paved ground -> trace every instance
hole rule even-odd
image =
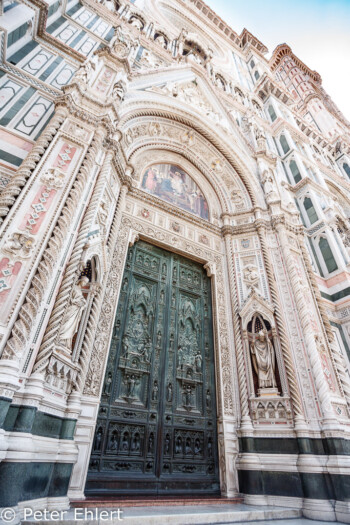
[[[235,525],[245,523],[252,525],[328,525],[335,522],[314,521],[302,518],[300,510],[282,507],[268,506],[257,506],[241,504],[229,505],[215,505],[181,506],[129,507],[123,509],[118,515],[118,509],[99,508],[77,508],[64,511],[64,515],[59,519],[47,516],[41,520],[30,518],[21,522],[24,525],[124,525]]]

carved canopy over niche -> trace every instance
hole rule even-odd
[[[142,176],[141,184],[141,188],[153,195],[200,217],[205,220],[209,220],[209,209],[208,204],[201,190],[195,182],[183,169],[176,165],[168,163],[163,163],[150,166],[145,171]]]

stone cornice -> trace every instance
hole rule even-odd
[[[220,227],[216,226],[205,220],[175,206],[173,206],[166,202],[135,187],[131,187],[129,193],[130,196],[135,197],[139,200],[143,202],[147,205],[151,205],[165,212],[181,219],[184,219],[188,222],[198,227],[203,228],[212,233],[216,235],[220,235],[221,231]]]

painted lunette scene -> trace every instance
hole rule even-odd
[[[158,197],[202,218],[202,219],[209,220],[209,211],[207,202],[198,186],[188,174],[178,166],[171,164],[158,164],[150,167],[145,171],[142,180],[141,188],[153,195]]]

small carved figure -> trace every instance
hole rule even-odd
[[[206,393],[206,405],[207,409],[211,409],[211,393],[209,388]]]
[[[259,388],[265,389],[266,388],[276,388],[275,369],[275,359],[273,346],[269,339],[266,331],[261,330],[258,335],[258,339],[254,339],[251,345],[251,351],[254,369],[258,377]]]
[[[109,449],[112,451],[118,451],[118,433],[115,431],[113,431],[111,437],[109,445]]]
[[[207,447],[208,457],[212,457],[212,441],[211,437],[209,437]]]
[[[128,355],[129,344],[128,336],[126,335],[123,336],[122,345],[122,356],[127,357]]]
[[[181,436],[178,436],[176,440],[175,449],[175,453],[177,454],[181,454],[182,452],[182,440]]]
[[[196,372],[201,372],[202,368],[202,357],[199,349],[195,357]]]
[[[132,376],[128,375],[126,379],[127,389],[127,393],[128,397],[134,397],[135,387],[137,382],[136,378],[134,374],[130,375]]]
[[[89,282],[88,276],[82,276],[74,286],[72,292],[69,305],[64,316],[60,330],[59,337],[59,341],[63,343],[68,350],[72,350],[72,342],[74,336],[78,330],[82,314],[86,306],[86,301],[82,290]]]
[[[158,382],[156,379],[154,382],[152,393],[152,397],[151,395],[152,401],[157,401],[158,399],[158,393],[159,391]]]
[[[170,438],[169,434],[166,434],[165,441],[164,452],[165,454],[169,454],[170,450]]]
[[[167,388],[167,397],[166,395],[167,402],[172,402],[173,396],[173,387],[171,382],[169,382]]]
[[[149,437],[148,444],[148,453],[153,453],[154,441],[154,436],[152,432]]]
[[[4,251],[10,253],[16,257],[24,259],[30,257],[34,244],[34,238],[29,235],[25,232],[14,232],[8,239],[4,246]]]
[[[178,367],[181,369],[183,369],[184,359],[183,351],[181,345],[180,347],[179,345],[177,354],[178,358]]]
[[[96,434],[94,446],[94,451],[100,451],[101,449],[103,433],[103,429],[100,427],[97,432]]]
[[[104,388],[104,393],[105,395],[109,395],[111,393],[112,381],[112,373],[110,372],[108,372],[107,379],[106,377]]]
[[[131,450],[135,452],[141,451],[140,450],[140,437],[138,433],[136,434],[135,434],[132,441]]]
[[[125,452],[129,451],[129,444],[128,435],[127,433],[123,435],[122,443],[121,446],[121,450]]]
[[[185,447],[185,453],[186,455],[193,454],[193,452],[191,442],[191,438],[187,437],[189,438],[186,438]]]
[[[167,46],[167,42],[163,35],[159,35],[155,38],[155,42],[163,48],[165,49]]]
[[[195,444],[194,449],[195,455],[197,455],[201,454],[202,450],[201,449],[200,442],[199,438],[196,438],[195,440]]]

